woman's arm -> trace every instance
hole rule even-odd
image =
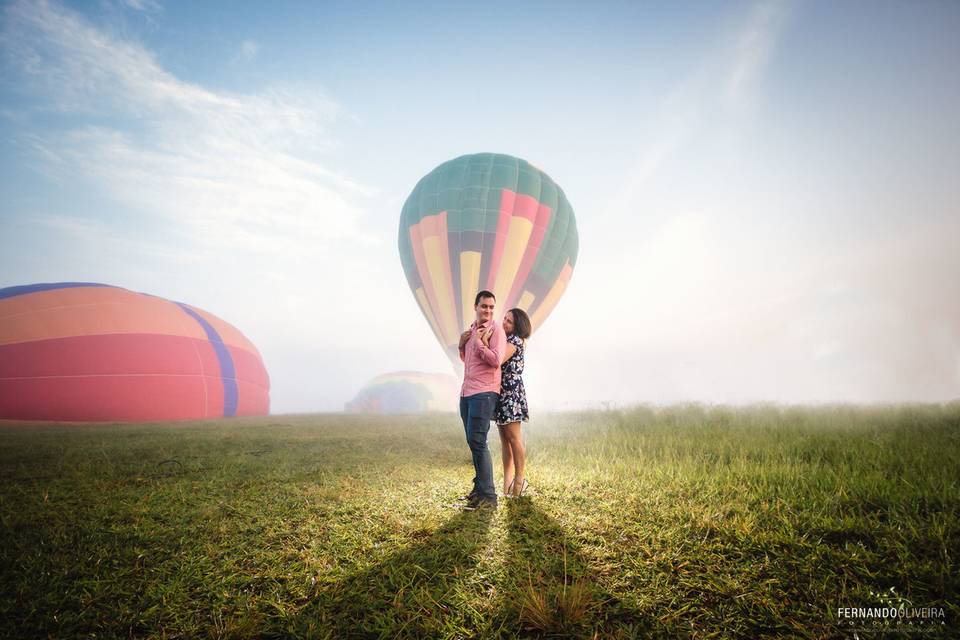
[[[501,364],[505,363],[508,360],[517,352],[517,348],[514,344],[507,343],[504,356],[502,360],[501,359]]]
[[[506,337],[502,328],[497,322],[492,327],[480,334],[480,340],[478,346],[477,353],[482,360],[492,367],[501,365],[501,355],[505,349],[506,343]]]

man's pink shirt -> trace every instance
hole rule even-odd
[[[485,346],[478,336],[478,328],[475,321],[470,327],[471,335],[464,347],[459,353],[464,363],[464,378],[461,390],[461,397],[466,397],[485,392],[493,392],[499,394],[501,390],[501,362],[506,346],[506,336],[501,324],[492,320],[478,327],[483,330],[493,327],[494,331],[489,342],[489,347]]]

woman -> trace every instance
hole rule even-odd
[[[514,308],[506,313],[503,320],[503,329],[507,336],[506,350],[501,367],[502,375],[500,396],[495,411],[495,418],[500,434],[504,475],[504,496],[520,497],[529,486],[524,476],[525,451],[521,435],[521,421],[528,421],[528,406],[522,378],[524,363],[525,340],[531,335],[531,325],[529,317],[522,309]],[[481,339],[488,340],[489,336],[484,335]]]

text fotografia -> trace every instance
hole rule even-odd
[[[944,607],[896,607],[882,606],[880,607],[838,607],[837,612],[838,619],[847,620],[865,621],[869,620],[900,619],[907,620],[914,619],[943,621],[945,617]]]

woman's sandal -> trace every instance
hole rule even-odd
[[[503,497],[505,498],[509,498],[513,497],[512,495],[512,491],[514,483],[512,479],[510,484],[509,484],[504,492]]]
[[[511,491],[511,497],[522,497],[527,489],[529,485],[528,481],[524,478],[520,491],[517,495],[513,495]],[[512,490],[513,483],[511,483],[511,488]]]

